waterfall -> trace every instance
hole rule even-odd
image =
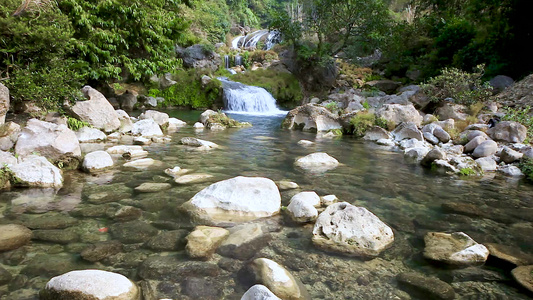
[[[230,57],[229,55],[225,55],[224,58],[225,68],[228,69],[230,68]]]
[[[226,111],[232,113],[241,113],[267,115],[275,115],[286,114],[286,111],[281,111],[276,105],[276,101],[271,94],[261,87],[249,86],[238,82],[234,82],[222,77],[217,78],[222,82],[223,90],[223,99]]]
[[[235,61],[235,66],[239,66],[243,65],[242,58],[240,55],[235,55],[234,59]]]
[[[271,31],[265,29],[261,29],[263,30],[258,30],[248,34],[245,36],[241,36],[235,37],[232,41],[232,48],[236,49],[252,47],[253,48],[257,47],[258,41],[264,40],[265,44],[262,50],[270,50],[273,46],[281,41],[281,33],[275,30]]]

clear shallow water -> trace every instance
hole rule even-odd
[[[500,279],[484,281],[459,279],[458,270],[432,265],[422,258],[424,234],[429,231],[463,231],[480,243],[500,243],[518,248],[528,253],[533,253],[533,185],[499,176],[466,180],[435,175],[419,167],[405,162],[401,154],[389,151],[374,144],[346,137],[333,139],[321,138],[315,134],[279,129],[283,116],[229,115],[235,119],[252,123],[254,127],[214,132],[185,128],[172,135],[172,142],[168,144],[155,144],[145,147],[151,158],[162,161],[164,165],[145,171],[134,171],[119,167],[106,175],[92,176],[72,172],[67,174],[67,185],[56,195],[40,191],[16,190],[0,194],[0,223],[35,224],[35,218],[69,215],[74,216],[78,223],[58,226],[60,231],[54,239],[41,237],[21,250],[0,254],[0,265],[14,275],[8,285],[0,286],[0,299],[37,299],[37,293],[51,277],[72,269],[97,268],[121,273],[134,280],[142,280],[139,267],[148,257],[169,256],[179,262],[189,261],[179,245],[178,251],[158,250],[139,242],[125,244],[122,251],[96,263],[84,262],[79,253],[93,242],[119,239],[112,230],[121,224],[110,212],[126,205],[142,209],[141,221],[158,229],[159,234],[173,232],[189,233],[193,226],[177,208],[208,184],[240,175],[266,177],[276,181],[284,179],[297,182],[303,191],[314,190],[320,195],[335,194],[340,200],[366,207],[394,229],[396,243],[378,258],[368,261],[334,255],[315,249],[311,243],[312,225],[294,226],[280,216],[263,221],[272,228],[270,245],[257,252],[256,257],[268,257],[283,265],[307,287],[313,299],[409,299],[399,288],[394,278],[400,272],[412,271],[441,278],[453,285],[459,299],[530,299],[510,278],[508,270],[489,261],[486,267],[476,269],[499,275]],[[218,269],[208,274],[204,267],[196,267],[185,276],[169,277],[157,285],[160,295],[175,299],[239,299],[249,284],[238,274],[246,262],[215,256],[211,261],[200,263],[206,266],[214,262]],[[162,171],[176,165],[196,172],[214,175],[213,179],[202,183],[180,186],[173,184],[171,189],[156,193],[138,194],[131,189],[145,182],[172,182]],[[340,161],[342,166],[323,174],[308,174],[292,166],[296,158],[314,152],[326,152]],[[218,143],[222,148],[207,152],[190,151],[177,143],[185,136],[192,136]],[[201,112],[171,111],[170,115],[194,124]],[[301,138],[317,142],[314,146],[305,148],[296,144]],[[296,191],[282,192],[282,200],[285,206]],[[194,283],[209,294],[194,293]],[[102,200],[98,200],[103,188],[110,186]]]

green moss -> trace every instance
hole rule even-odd
[[[81,121],[75,118],[69,117],[68,116],[67,123],[68,126],[71,130],[76,131],[82,128],[83,127],[91,127],[91,126],[88,122],[84,121]]]
[[[459,173],[460,175],[465,176],[469,176],[476,175],[476,171],[471,168],[462,168]]]
[[[533,181],[533,159],[529,158],[526,158],[522,160],[519,165],[520,170],[522,171],[528,180]]]
[[[216,114],[214,114],[209,116],[208,121],[208,123],[212,123],[210,124],[216,123],[220,124],[226,127],[232,128],[248,126],[251,124],[247,123],[242,123],[228,117],[226,114],[220,112]]]
[[[238,82],[253,86],[258,86],[264,88],[273,95],[276,100],[278,105],[285,108],[293,108],[301,104],[303,97],[303,93],[299,83],[295,76],[290,73],[266,69],[257,69],[259,70],[233,75],[231,79]]]
[[[212,79],[205,87],[202,86],[200,77],[202,75],[195,70],[183,71],[185,70],[180,70],[173,74],[173,79],[178,83],[163,90],[155,89],[150,89],[148,95],[152,97],[162,97],[166,100],[161,104],[164,106],[184,106],[194,108],[211,108],[221,95],[221,90],[222,86],[220,81],[216,79]]]

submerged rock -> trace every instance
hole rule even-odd
[[[32,234],[31,230],[22,225],[10,224],[5,225],[0,225],[0,252],[13,250],[25,245],[31,240]]]
[[[458,232],[450,234],[435,232],[428,232],[424,238],[425,245],[424,256],[428,259],[442,262],[454,265],[466,266],[483,264],[486,260],[489,254],[488,248],[476,242],[463,232]]]
[[[241,260],[246,260],[251,258],[259,252],[262,248],[266,247],[272,238],[270,234],[259,224],[253,223],[249,223],[247,224],[239,225],[229,229],[230,233],[229,237],[224,240],[217,250],[217,253],[224,256]]]
[[[299,300],[310,299],[309,295],[302,284],[295,278],[283,267],[277,263],[267,258],[259,258],[252,261],[251,268],[255,276],[257,282],[262,284],[270,290],[277,296],[283,299],[292,300]]]
[[[196,147],[199,150],[209,150],[214,149],[218,147],[218,145],[212,142],[207,141],[191,137],[185,137],[180,140],[180,144],[188,146]]]
[[[216,250],[219,245],[229,236],[230,232],[226,229],[217,227],[201,226],[197,226],[187,237],[186,251],[189,256],[193,258],[207,258],[211,256]]]
[[[128,162],[123,165],[125,167],[132,168],[140,170],[147,169],[152,167],[161,165],[163,164],[161,161],[155,160],[151,158],[143,158],[145,159],[140,159]]]
[[[81,300],[95,299],[118,300],[140,300],[140,292],[138,288],[134,283],[124,276],[116,273],[98,270],[81,270],[79,271],[72,271],[62,275],[52,278],[46,285],[40,295],[40,299],[45,300],[56,300],[60,299]]]
[[[436,278],[433,278],[416,273],[400,273],[396,278],[402,287],[408,291],[414,293],[415,296],[420,296],[426,299],[435,299],[450,300],[455,298],[455,292],[452,286],[447,283]]]
[[[260,284],[256,284],[249,289],[245,293],[241,298],[241,300],[281,300],[281,298],[279,298],[273,293],[265,286]]]
[[[518,266],[529,265],[533,264],[533,255],[522,252],[519,248],[510,246],[492,243],[487,243],[486,246],[490,253],[490,255],[511,263]]]
[[[530,266],[521,266],[516,268],[511,271],[512,275],[519,284],[531,292],[533,292],[533,265],[528,265]]]
[[[325,211],[320,214],[313,229],[313,236],[312,241],[317,247],[351,256],[375,257],[381,252],[391,246],[394,240],[394,236],[391,228],[384,223],[377,217],[366,209],[361,207],[357,207],[345,202],[333,204],[327,207]]]
[[[182,208],[189,212],[192,218],[199,222],[203,222],[207,224],[225,224],[253,220],[259,218],[271,216],[279,213],[281,205],[281,197],[278,188],[272,180],[266,178],[254,177],[244,177],[241,176],[218,182],[213,184],[199,192],[190,200],[182,205]]]
[[[167,183],[160,183],[146,182],[136,187],[134,190],[140,193],[152,193],[170,189],[172,187],[171,184]]]

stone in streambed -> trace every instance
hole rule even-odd
[[[316,172],[321,173],[336,168],[340,163],[334,158],[325,153],[317,152],[319,153],[313,153],[308,155],[304,157],[299,158],[294,162],[295,166],[299,167],[306,171]]]
[[[174,181],[178,184],[182,185],[196,183],[203,182],[215,176],[208,174],[201,173],[197,173],[195,174],[188,174],[177,177]]]
[[[280,190],[285,191],[283,190],[288,190],[295,189],[299,188],[298,184],[294,182],[283,180],[276,182],[276,183],[279,189]]]
[[[397,280],[403,288],[412,293],[425,299],[435,299],[450,300],[455,298],[455,292],[452,286],[451,286],[445,282],[438,279],[425,276],[420,274],[414,273],[400,273],[396,278]]]
[[[32,234],[31,230],[21,225],[11,224],[5,225],[0,225],[0,252],[5,251],[13,250],[21,247],[28,243],[31,240]]]
[[[128,222],[122,223],[117,223],[113,224],[110,228],[110,232],[113,237],[118,240],[125,244],[141,243],[147,241],[158,233],[158,230],[149,224],[145,222],[139,221],[132,221]]]
[[[113,107],[105,97],[97,90],[89,86],[85,86],[82,90],[83,94],[90,100],[84,101],[78,101],[71,109],[71,113],[79,120],[88,122],[93,127],[104,130],[106,132],[111,132],[119,128],[121,124],[119,117]]]
[[[287,208],[289,215],[293,221],[300,223],[305,223],[315,221],[318,216],[318,212],[316,208],[320,206],[320,197],[314,192],[302,192],[297,194],[291,198],[290,203]]]
[[[486,157],[490,156],[494,154],[498,151],[498,146],[496,142],[492,140],[487,140],[478,145],[474,150],[473,155],[473,157],[477,158]]]
[[[95,151],[87,154],[84,158],[82,165],[82,169],[87,172],[92,173],[104,171],[112,167],[114,163],[109,153],[104,151]]]
[[[103,242],[99,242],[88,246],[81,252],[81,257],[86,260],[92,262],[96,262],[104,259],[108,257],[116,254],[122,251],[122,244],[117,241],[107,241]]]
[[[172,187],[171,184],[167,183],[154,183],[148,182],[140,185],[135,188],[134,190],[140,193],[150,193],[157,192],[169,189]]]
[[[186,251],[189,256],[193,258],[207,258],[211,256],[215,251],[220,244],[228,237],[230,233],[227,229],[217,227],[201,226],[197,226],[187,237]]]
[[[139,170],[143,170],[163,165],[162,161],[155,160],[151,158],[142,158],[144,159],[140,159],[128,162],[123,165],[124,167],[131,168]]]
[[[140,292],[138,288],[134,283],[124,276],[116,273],[98,270],[81,270],[79,271],[72,271],[57,277],[52,278],[46,285],[44,289],[40,294],[40,299],[45,300],[95,300],[99,299],[112,300],[140,300]]]
[[[511,271],[512,275],[519,284],[531,292],[533,292],[533,265],[528,265],[530,266],[521,266],[516,268]]]
[[[523,252],[518,248],[494,243],[487,243],[486,246],[490,253],[490,255],[518,266],[528,265],[533,264],[533,255],[527,254]]]
[[[185,238],[188,232],[185,230],[172,230],[170,231],[164,231],[153,237],[148,240],[145,244],[146,248],[158,251],[173,251],[182,250],[185,245]]]
[[[241,300],[281,300],[281,298],[279,298],[273,293],[265,286],[260,284],[256,284],[246,291],[241,298]]]
[[[278,188],[272,180],[266,178],[254,177],[244,177],[241,176],[218,182],[211,185],[199,192],[190,200],[182,205],[182,208],[188,212],[194,220],[207,224],[217,225],[254,220],[259,218],[268,217],[279,213],[281,206],[281,197]]]
[[[312,241],[316,246],[325,250],[337,252],[350,256],[374,257],[384,250],[391,246],[394,240],[394,236],[391,228],[384,223],[376,216],[364,208],[354,206],[346,202],[342,202],[333,204],[327,207],[325,211],[320,214],[313,229],[313,236]]]
[[[258,258],[253,261],[251,265],[251,269],[258,283],[262,284],[274,293],[274,294],[282,299],[293,300],[298,300],[311,299],[307,291],[302,284],[283,267],[277,263],[267,258]]]
[[[63,186],[63,179],[61,170],[53,165],[45,157],[31,155],[25,158],[19,163],[11,167],[12,175],[16,183],[15,185],[27,187],[54,188],[58,189]]]
[[[241,260],[246,260],[251,258],[261,249],[268,245],[272,237],[260,224],[243,224],[229,229],[230,233],[229,237],[225,239],[216,251],[220,255]]]
[[[428,232],[424,238],[425,245],[424,254],[425,258],[453,265],[466,266],[483,264],[486,260],[489,254],[489,252],[487,248],[481,244],[479,244],[463,232],[458,232],[450,234],[437,232]]]

